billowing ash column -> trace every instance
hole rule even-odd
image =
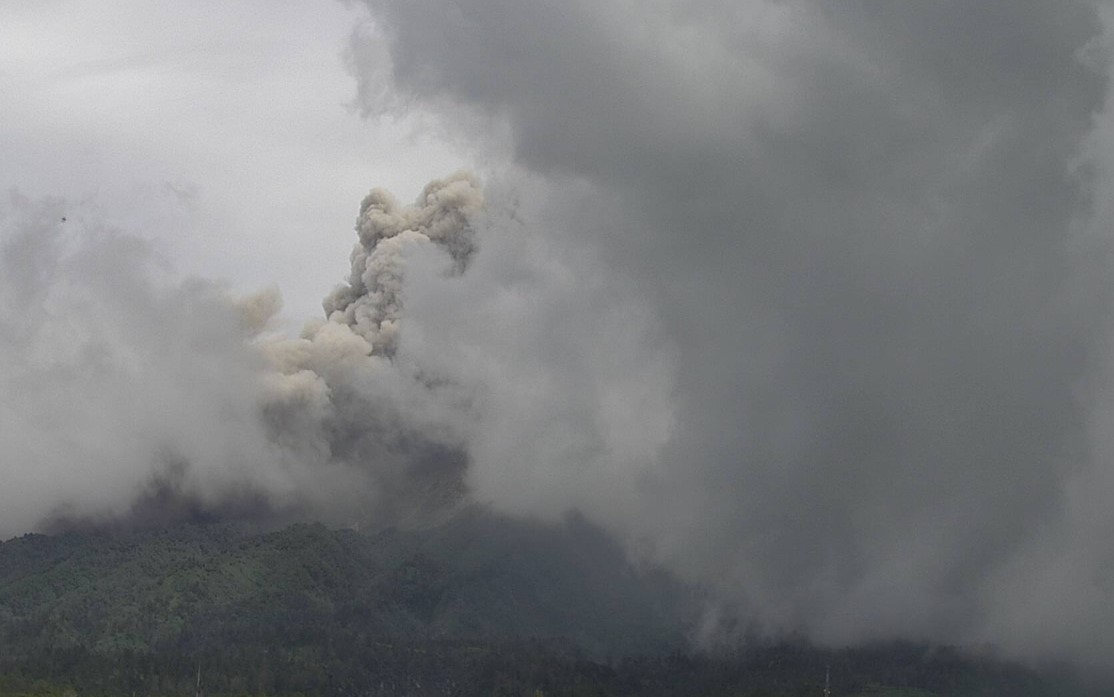
[[[397,348],[398,323],[402,313],[401,293],[405,263],[404,252],[409,245],[432,242],[444,248],[452,256],[454,273],[462,273],[475,249],[473,232],[469,219],[484,205],[479,183],[473,175],[461,172],[442,180],[436,180],[428,184],[414,205],[400,205],[392,194],[382,189],[372,190],[362,202],[356,226],[359,239],[351,254],[351,273],[346,285],[338,286],[322,303],[329,321],[348,325],[371,345],[374,354],[391,357]]]

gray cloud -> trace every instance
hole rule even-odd
[[[0,411],[3,415],[0,448],[5,464],[0,497],[0,535],[34,528],[45,516],[80,517],[121,514],[143,490],[183,461],[191,465],[179,478],[184,491],[212,504],[254,479],[253,474],[275,455],[255,415],[261,360],[245,349],[239,317],[217,286],[193,280],[173,289],[153,282],[158,256],[140,240],[84,222],[80,209],[61,200],[32,201],[12,193],[0,208],[0,298]],[[279,499],[298,489],[297,475],[276,469],[264,488]]]
[[[158,245],[101,227],[92,204],[9,196],[0,207],[0,535],[69,523],[310,515],[338,523],[397,520],[425,495],[454,502],[466,485],[475,498],[514,513],[558,518],[574,507],[619,536],[633,550],[717,589],[723,607],[710,608],[704,636],[713,641],[739,615],[750,631],[801,632],[826,643],[896,637],[996,644],[1015,655],[1064,658],[1110,667],[1112,571],[1111,386],[1108,208],[1099,196],[1111,180],[1105,41],[1097,9],[1082,0],[959,2],[576,2],[555,6],[494,0],[367,0],[375,28],[354,34],[349,57],[365,113],[416,110],[473,147],[488,186],[463,173],[432,183],[411,207],[378,190],[363,200],[349,274],[298,338],[271,337],[282,302],[274,289],[240,298],[216,282],[166,280]]]
[[[408,105],[432,110],[492,153],[494,178],[514,181],[504,195],[532,242],[486,242],[447,311],[418,287],[408,311],[413,349],[431,361],[430,335],[456,359],[442,369],[478,386],[468,444],[475,492],[513,511],[577,508],[684,573],[720,584],[726,598],[769,632],[802,631],[827,642],[898,636],[998,644],[1017,654],[1064,655],[1104,663],[1114,645],[1108,598],[1109,476],[1107,239],[1091,208],[1104,170],[1083,151],[1107,97],[1102,28],[1096,8],[1085,2],[705,2],[532,4],[500,1],[367,0],[388,54],[368,50],[359,36],[351,53],[368,112]]]
[[[419,206],[400,206],[383,191],[371,192],[361,212],[352,283],[330,296],[331,316],[308,323],[296,339],[269,334],[282,303],[276,289],[238,297],[219,284],[202,280],[168,281],[156,248],[138,238],[91,223],[81,207],[56,200],[34,201],[13,192],[0,208],[0,403],[3,485],[0,489],[0,534],[83,525],[138,525],[231,516],[268,525],[304,515],[340,524],[393,522],[424,503],[422,487],[452,504],[464,465],[453,385],[438,386],[411,365],[387,359],[401,307],[401,286],[408,252],[437,243],[444,267],[459,268],[470,244],[470,219],[483,204],[473,178],[460,175],[428,185]]]

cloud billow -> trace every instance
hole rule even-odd
[[[715,580],[744,615],[771,632],[802,631],[825,642],[903,637],[1000,644],[1019,653],[1065,654],[1100,662],[1114,644],[1102,571],[1114,560],[1102,547],[1107,523],[1095,521],[1111,490],[1103,408],[1108,357],[1109,274],[1101,268],[1108,244],[1090,204],[1101,181],[1084,151],[1107,98],[1098,9],[1087,2],[668,2],[636,7],[624,2],[540,4],[471,0],[448,7],[431,1],[366,0],[387,52],[373,61],[361,37],[351,54],[361,86],[379,85],[384,102],[363,102],[369,112],[403,104],[425,108],[491,153],[521,185],[526,232],[599,260],[571,268],[581,285],[611,286],[592,306],[614,317],[640,316],[639,343],[617,345],[544,300],[514,330],[524,336],[559,323],[576,359],[532,371],[562,385],[607,362],[599,356],[628,345],[652,389],[623,409],[656,415],[624,432],[622,457],[608,458],[618,426],[604,420],[601,395],[556,393],[548,428],[475,437],[470,475],[478,493],[511,510],[575,507],[694,578]],[[506,336],[476,337],[473,354],[505,351]],[[516,397],[506,389],[506,403],[490,400],[486,419],[515,410]],[[1057,612],[1037,609],[1066,596]]]
[[[467,396],[423,377],[412,363],[393,361],[407,257],[423,247],[437,246],[440,264],[459,270],[472,250],[470,220],[484,205],[475,177],[461,174],[429,184],[417,205],[398,205],[385,191],[370,192],[361,211],[351,277],[324,301],[330,315],[307,323],[299,337],[284,337],[271,331],[282,301],[276,288],[238,297],[218,283],[199,279],[167,280],[154,244],[102,226],[62,199],[34,201],[13,192],[0,207],[0,340],[0,453],[6,466],[0,494],[0,535],[81,526],[129,526],[233,518],[268,526],[306,517],[347,525],[395,523],[424,502],[412,490],[432,478],[449,505],[458,503],[464,458],[455,411]]]
[[[418,108],[473,145],[487,184],[465,172],[432,182],[411,206],[373,190],[360,207],[348,274],[297,338],[272,335],[281,301],[276,290],[238,298],[213,281],[160,281],[158,248],[92,223],[78,204],[9,195],[0,208],[0,455],[6,462],[0,496],[0,536],[62,524],[231,515],[275,521],[308,516],[339,524],[397,522],[432,500],[434,509],[472,499],[515,514],[556,518],[575,508],[643,555],[715,590],[701,638],[730,640],[732,628],[837,643],[897,637],[1000,646],[1013,655],[1068,658],[1109,667],[1112,575],[1111,375],[1108,212],[1099,195],[1109,179],[1105,38],[1098,8],[1081,1],[883,2],[756,1],[515,3],[505,0],[366,0],[376,29],[354,36],[350,56],[365,112]]]

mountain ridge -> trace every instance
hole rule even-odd
[[[670,650],[684,646],[682,624],[667,605],[681,587],[661,571],[637,569],[606,536],[575,516],[556,527],[513,521],[472,506],[445,522],[422,528],[385,528],[371,534],[304,523],[271,532],[251,533],[235,525],[180,526],[158,531],[71,533],[54,536],[30,535],[0,543],[0,641],[32,647],[84,647],[96,651],[157,649],[195,636],[240,637],[262,630],[304,633],[308,625],[324,632],[342,628],[409,638],[443,638],[507,636],[564,637],[593,651],[634,652]]]
[[[757,697],[818,695],[828,665],[840,695],[904,697],[999,695],[1032,696],[1081,694],[1069,679],[946,648],[899,644],[836,650],[813,647],[804,642],[740,646],[711,653],[694,652],[689,640],[702,596],[662,571],[634,564],[616,542],[576,514],[557,524],[514,520],[472,504],[425,525],[388,527],[369,532],[307,523],[266,531],[245,523],[187,524],[153,528],[106,527],[48,535],[32,534],[0,542],[0,697],[144,694],[193,695],[197,668],[204,667],[207,695],[537,695],[711,695]]]

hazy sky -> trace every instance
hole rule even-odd
[[[119,515],[157,479],[215,507],[248,494],[338,522],[387,507],[418,473],[462,470],[473,497],[509,512],[555,519],[574,507],[642,555],[715,589],[721,607],[708,609],[706,637],[723,637],[735,612],[760,632],[798,632],[832,643],[898,637],[999,646],[1016,656],[1064,657],[1109,668],[1114,649],[1114,402],[1112,220],[1109,5],[1077,0],[693,0],[526,2],[515,0],[362,0],[358,2],[160,4],[9,3],[0,7],[0,185],[16,190],[0,208],[0,457],[0,535],[31,530],[53,515]],[[317,317],[299,336],[273,339],[275,294],[231,298],[221,282],[239,291],[276,284],[287,299],[288,328]]]
[[[372,186],[386,186],[411,199],[429,179],[468,164],[471,159],[403,120],[363,120],[352,106],[357,91],[343,54],[350,34],[367,19],[365,11],[336,2],[265,3],[248,1],[181,3],[64,0],[41,2],[13,1],[0,5],[0,100],[4,104],[0,130],[0,190],[18,189],[24,196],[65,196],[72,218],[93,217],[154,240],[179,272],[221,277],[244,289],[278,282],[297,321],[320,310],[320,299],[341,277],[360,197]]]

